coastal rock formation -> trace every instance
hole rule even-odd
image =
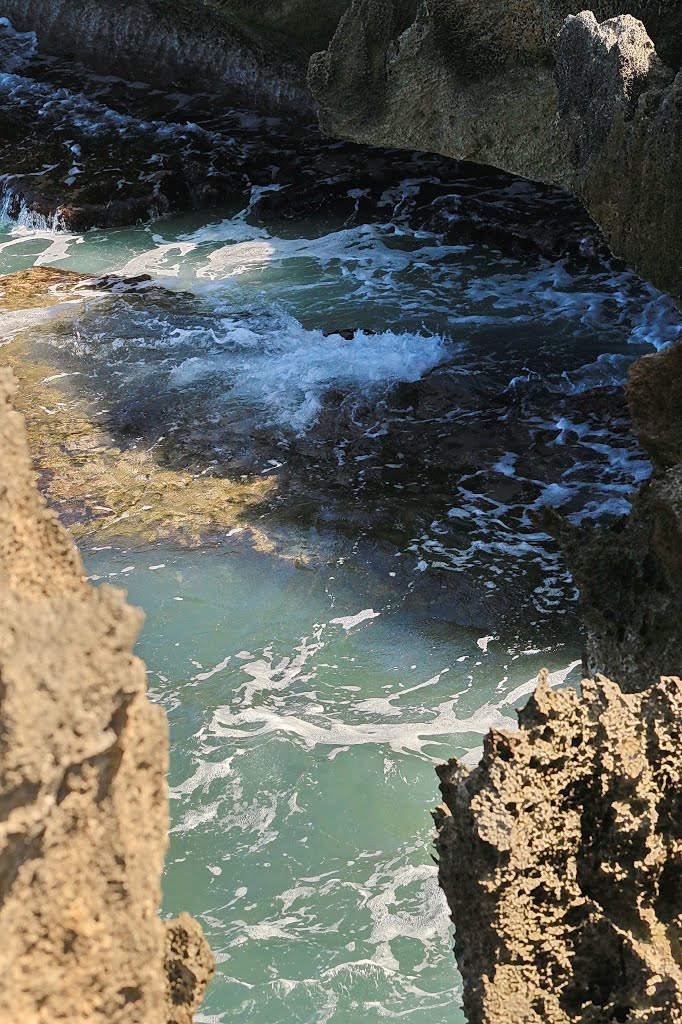
[[[674,0],[594,0],[592,13],[573,0],[487,0],[474,4],[460,0],[267,0],[255,5],[244,0],[208,0],[199,6],[188,0],[116,0],[7,0],[2,11],[20,31],[35,31],[41,51],[81,62],[99,71],[191,91],[208,90],[228,106],[239,103],[309,119],[318,104],[321,127],[331,136],[369,144],[428,151],[491,166],[568,189],[580,197],[614,249],[661,289],[682,297],[682,200],[678,186],[682,170],[682,78],[677,74],[682,58],[682,10]],[[176,169],[170,156],[159,208],[180,207],[174,192],[203,188],[186,167]],[[137,204],[113,203],[112,224],[148,215],[143,196],[133,196]],[[211,182],[217,196],[238,188],[238,169],[227,167],[226,179]],[[201,144],[188,147],[191,158]]]
[[[682,851],[677,815],[682,783],[677,767],[682,684],[669,673],[682,673],[682,439],[679,426],[679,397],[682,392],[682,345],[641,361],[633,370],[628,394],[635,425],[655,472],[635,500],[632,515],[605,529],[572,526],[549,512],[542,519],[561,540],[579,589],[587,632],[586,670],[619,680],[622,690],[603,676],[583,684],[582,697],[569,690],[551,694],[544,679],[520,719],[520,734],[491,733],[481,764],[472,774],[454,761],[440,771],[445,804],[437,813],[440,877],[456,924],[456,954],[464,979],[465,1011],[471,1024],[635,1024],[669,1024],[682,1020],[682,959],[680,955]],[[677,299],[682,298],[682,8],[673,2],[598,2],[591,12],[558,0],[482,0],[353,0],[328,48],[311,59],[309,78],[325,132],[358,142],[418,148],[493,166],[564,187],[580,198],[616,253]]]
[[[498,167],[529,178],[557,184],[577,194],[605,234],[615,253],[625,258],[655,284],[680,299],[682,293],[682,77],[678,73],[682,35],[682,10],[673,2],[597,3],[596,15],[569,2],[550,0],[490,0],[472,5],[459,0],[355,0],[342,19],[330,47],[310,60],[309,83],[318,101],[323,130],[355,141],[422,149]],[[660,46],[660,58],[648,33]]]
[[[123,593],[110,587],[92,588],[85,580],[77,551],[54,513],[48,512],[35,487],[22,418],[10,408],[14,385],[8,370],[0,370],[0,927],[0,1019],[52,1024],[57,1020],[86,1024],[102,1019],[115,1024],[165,1024],[166,1020],[189,1021],[212,972],[212,959],[199,928],[185,917],[166,925],[157,915],[167,832],[167,729],[164,712],[147,700],[144,664],[131,654],[143,616],[126,604]]]
[[[456,929],[456,951],[464,982],[464,1007],[470,1024],[674,1024],[682,1019],[682,957],[679,938],[682,925],[682,835],[679,811],[682,801],[682,774],[679,763],[682,681],[666,677],[639,695],[627,695],[605,677],[583,681],[581,696],[571,689],[551,691],[543,674],[533,698],[519,716],[520,732],[490,731],[480,765],[471,772],[454,760],[438,769],[444,803],[435,813],[440,882],[448,899]]]
[[[682,137],[682,7],[673,2],[597,2],[593,14],[566,0],[519,0],[506,4],[493,0],[473,5],[455,0],[353,0],[327,50],[312,57],[308,79],[320,105],[320,120],[326,132],[359,141],[421,148],[502,168],[532,178],[555,183],[577,194],[603,231],[613,251],[678,300],[682,295]],[[662,674],[682,672],[681,551],[682,446],[678,426],[681,348],[644,360],[634,369],[629,392],[635,426],[655,464],[654,476],[635,501],[633,514],[610,529],[576,528],[548,512],[541,519],[560,538],[580,591],[587,632],[586,673],[602,672],[618,680],[625,691],[635,691]]]
[[[183,911],[176,919],[166,922],[166,951],[164,965],[168,986],[168,1004],[166,1010],[167,1024],[192,1024],[195,1012],[202,1003],[205,990],[214,973],[215,962],[198,923]]]
[[[308,55],[328,43],[349,0],[261,0],[257,5],[243,0],[150,0],[103,2],[96,0],[6,0],[1,13],[20,31],[36,31],[41,50],[62,57],[75,58],[101,73],[152,82],[155,88],[170,86],[193,91],[206,90],[223,95],[227,101],[279,111],[302,113],[311,111],[310,95],[304,83]]]

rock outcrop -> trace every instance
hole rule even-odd
[[[104,1020],[113,1024],[164,1024],[168,1020],[188,1022],[212,972],[212,958],[198,926],[184,916],[166,925],[157,915],[162,867],[167,841],[167,729],[164,712],[147,700],[144,664],[131,653],[143,616],[127,605],[123,593],[107,586],[95,589],[86,582],[76,549],[54,513],[47,511],[35,487],[22,419],[10,406],[14,385],[8,371],[0,370],[0,934],[0,1019],[50,1024],[60,1019],[75,1024]]]
[[[594,4],[598,16],[566,0],[489,0],[474,4],[458,0],[355,0],[342,19],[330,47],[311,59],[309,81],[318,101],[322,126],[328,133],[361,142],[423,149],[498,167],[529,178],[557,184],[579,196],[615,251],[657,285],[678,298],[682,297],[682,76],[676,73],[682,47],[682,8],[675,2],[605,2]],[[660,47],[660,58],[648,31]]]
[[[639,695],[626,695],[605,677],[583,682],[581,695],[570,689],[551,692],[543,675],[534,696],[520,715],[519,733],[492,731],[486,739],[482,763],[471,772],[454,761],[438,769],[444,803],[435,813],[440,881],[448,899],[456,929],[456,952],[464,980],[464,1007],[470,1024],[674,1024],[682,1019],[682,822],[682,774],[679,757],[682,715],[682,681],[666,677]]]
[[[456,925],[456,954],[464,980],[464,1005],[470,1024],[674,1024],[682,1019],[682,836],[678,819],[682,790],[679,762],[682,683],[670,673],[682,673],[682,435],[679,425],[682,344],[637,363],[628,388],[635,428],[654,465],[654,474],[634,501],[632,514],[607,529],[577,528],[548,512],[543,519],[560,538],[579,588],[587,632],[586,671],[609,674],[583,684],[581,697],[572,690],[551,693],[544,678],[520,719],[520,733],[490,733],[480,765],[472,774],[454,761],[440,770],[444,805],[437,811],[439,873]],[[309,78],[325,132],[357,142],[430,150],[556,184],[576,194],[603,230],[613,251],[678,300],[682,297],[682,7],[674,2],[596,2],[593,12],[562,0],[353,0],[327,50],[312,57]]]
[[[203,1000],[205,990],[214,973],[215,962],[201,929],[195,920],[183,912],[176,919],[166,922],[166,949],[164,967],[168,987],[166,1014],[167,1024],[192,1024],[195,1012]]]

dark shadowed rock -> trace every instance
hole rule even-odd
[[[581,613],[586,627],[585,669],[589,673],[601,672],[618,679],[625,692],[641,690],[645,680],[672,672],[682,674],[682,440],[678,410],[682,393],[682,343],[678,343],[639,361],[632,367],[627,391],[635,429],[643,446],[653,461],[653,474],[633,500],[633,510],[628,517],[602,527],[574,526],[550,510],[540,516],[546,528],[559,539],[580,592]]]

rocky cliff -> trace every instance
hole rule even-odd
[[[464,978],[464,1003],[470,1024],[636,1024],[674,1024],[682,1019],[682,956],[679,937],[682,926],[682,836],[679,819],[682,785],[679,760],[682,681],[666,677],[639,695],[626,695],[605,677],[583,682],[581,696],[571,689],[551,692],[543,675],[533,698],[521,713],[519,733],[490,732],[481,763],[472,773],[454,761],[439,768],[444,803],[435,813],[438,830],[439,875],[456,925],[456,950]]]
[[[156,87],[171,86],[195,92],[204,88],[224,97],[227,104],[246,104],[272,110],[310,114],[313,108],[305,80],[309,54],[328,43],[349,0],[259,0],[258,4],[241,0],[64,0],[6,0],[1,11],[19,31],[35,31],[41,51],[76,59],[100,72],[149,82]]]
[[[603,2],[595,5],[596,15],[567,0],[487,0],[474,4],[460,0],[355,0],[342,19],[330,47],[311,59],[309,81],[320,106],[321,123],[327,132],[357,141],[424,149],[505,169],[529,178],[561,185],[579,196],[616,251],[661,288],[680,298],[682,289],[682,75],[678,74],[682,36],[682,8],[675,2]]]
[[[189,1024],[213,970],[213,960],[200,928],[187,914],[170,923],[159,919],[160,881],[167,840],[167,729],[164,712],[146,698],[145,666],[131,654],[143,616],[127,605],[123,593],[110,587],[92,588],[84,579],[82,564],[71,539],[45,505],[35,486],[22,419],[10,406],[14,386],[7,370],[0,370],[0,933],[0,1019],[51,1024],[59,1019],[74,1024],[105,1020],[111,1024]]]

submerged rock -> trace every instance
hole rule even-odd
[[[21,385],[16,404],[25,417],[31,453],[41,490],[77,539],[96,533],[101,537],[175,538],[189,545],[239,529],[244,513],[263,502],[274,482],[262,476],[229,480],[209,475],[205,462],[186,461],[179,467],[158,459],[160,430],[144,442],[132,429],[128,436],[112,430],[111,418],[100,413],[101,395],[94,387],[81,387],[82,373],[59,362],[59,349],[35,351],[45,322],[70,324],[81,301],[115,301],[117,294],[150,305],[154,300],[179,304],[186,296],[150,286],[147,277],[123,279],[115,275],[97,279],[47,267],[33,268],[4,277],[0,285],[0,318],[6,338],[14,334],[11,343],[0,347],[0,367],[9,366]],[[139,412],[144,427],[153,432],[160,424],[154,421],[154,406],[151,398]],[[263,534],[256,531],[250,537],[260,548],[268,544]],[[170,428],[166,398],[164,428]]]
[[[94,589],[85,582],[82,563],[70,538],[36,491],[22,418],[10,408],[14,385],[6,368],[0,373],[0,742],[0,1019],[88,1024],[96,1019],[133,1024],[164,1024],[168,1019],[189,1021],[213,971],[213,960],[198,925],[185,917],[166,924],[157,915],[168,825],[167,766],[167,728],[164,711],[147,699],[144,664],[131,654],[143,616],[126,604],[123,593],[108,586]],[[178,973],[193,975],[195,983],[179,992]],[[188,1008],[183,1018],[175,1010],[182,1003]]]
[[[679,939],[682,922],[682,836],[679,819],[682,785],[679,760],[682,681],[667,677],[638,695],[627,695],[605,677],[583,681],[581,695],[570,689],[551,692],[544,674],[532,699],[519,716],[520,732],[490,731],[481,763],[471,772],[454,760],[438,769],[444,803],[435,813],[440,882],[448,899],[456,929],[456,953],[464,981],[464,1008],[470,1024],[633,1024],[674,1024],[682,1019],[682,960]]]
[[[524,610],[544,616],[572,591],[554,545],[526,518],[527,506],[538,506],[547,490],[566,512],[589,513],[594,478],[608,489],[621,459],[635,458],[622,393],[611,387],[563,389],[563,377],[529,371],[507,388],[521,357],[508,350],[509,366],[446,345],[440,338],[351,328],[324,337],[321,330],[290,335],[291,325],[268,310],[263,313],[222,306],[223,333],[212,339],[216,310],[191,293],[167,291],[143,279],[87,279],[45,267],[4,277],[0,297],[0,326],[18,333],[0,352],[0,364],[10,365],[22,384],[19,398],[42,491],[76,537],[92,544],[164,540],[190,546],[227,542],[231,548],[255,547],[300,559],[303,545],[308,565],[342,555],[387,581],[399,600],[407,592],[433,618],[486,628]],[[225,338],[248,328],[256,361],[230,363]],[[600,449],[586,474],[587,444]],[[606,435],[619,457],[600,455]],[[542,356],[539,366],[563,368],[564,362]],[[299,417],[314,395],[317,404],[308,418]],[[190,367],[178,386],[176,367]],[[574,435],[564,428],[568,421],[581,427]],[[382,377],[384,361],[398,368]],[[259,361],[262,350],[268,353],[267,368]],[[17,313],[18,303],[35,307]]]

